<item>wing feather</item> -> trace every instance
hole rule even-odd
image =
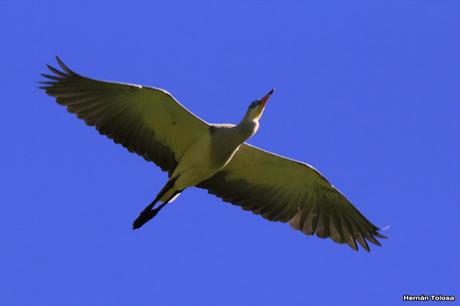
[[[353,249],[358,250],[357,241],[363,249],[369,251],[368,241],[380,246],[380,242],[374,237],[386,238],[378,232],[379,228],[374,225],[363,215],[334,187],[316,170],[309,165],[282,157],[247,144],[243,144],[228,165],[214,176],[198,185],[224,200],[260,215],[269,220],[274,221],[288,222],[293,228],[301,231],[308,235],[316,235],[321,238],[329,237],[337,243],[346,243]]]
[[[58,103],[66,107],[68,111],[85,121],[87,125],[93,126],[102,134],[110,138],[116,143],[120,144],[129,150],[160,166],[162,170],[167,171],[171,174],[189,144],[197,140],[201,135],[207,131],[208,125],[185,108],[168,93],[161,89],[135,85],[95,80],[79,75],[65,65],[58,57],[58,63],[62,71],[49,65],[46,65],[52,74],[41,74],[47,80],[41,82],[40,88],[44,89],[48,95],[55,97]]]

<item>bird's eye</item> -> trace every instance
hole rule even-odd
[[[257,106],[258,102],[257,100],[253,102],[252,102],[249,107],[249,108],[253,108]]]

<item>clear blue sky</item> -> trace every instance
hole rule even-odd
[[[460,2],[456,0],[312,1],[197,1],[89,2],[0,0],[2,112],[1,121],[0,305],[394,305],[400,303],[402,294],[459,294],[460,140]],[[375,247],[370,254],[314,237],[307,237],[282,223],[271,223],[207,194],[204,190],[190,189],[149,224],[137,232],[131,230],[132,221],[163,185],[167,176],[155,166],[106,139],[74,117],[36,87],[40,72],[45,72],[45,64],[54,64],[55,54],[80,73],[97,78],[151,85],[167,89],[191,110],[209,122],[238,122],[250,102],[274,87],[278,88],[265,112],[259,133],[249,142],[272,151],[313,164],[354,202],[362,212],[381,228],[390,225],[383,248]]]

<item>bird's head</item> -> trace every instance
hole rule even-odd
[[[258,121],[262,115],[265,108],[267,102],[274,91],[273,89],[263,97],[260,99],[253,101],[249,106],[245,117],[250,120],[254,121]]]

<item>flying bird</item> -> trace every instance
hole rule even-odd
[[[177,198],[186,188],[194,186],[205,189],[211,194],[272,221],[288,222],[292,227],[308,235],[316,235],[322,238],[330,237],[336,243],[346,243],[355,250],[359,249],[356,242],[369,252],[368,241],[380,246],[377,238],[387,238],[359,210],[322,175],[310,165],[266,151],[245,142],[258,131],[261,116],[274,90],[250,104],[241,121],[237,125],[207,123],[182,106],[172,95],[163,89],[138,85],[95,80],[76,73],[56,57],[61,70],[47,65],[52,74],[42,74],[46,79],[41,87],[61,105],[104,135],[147,160],[154,163],[168,173],[168,180],[154,199],[140,214],[133,224],[133,229],[138,229],[155,216],[165,206]]]

